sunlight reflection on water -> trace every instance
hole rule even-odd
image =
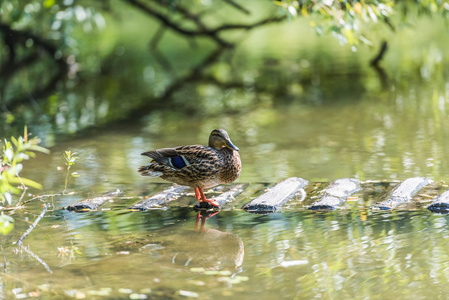
[[[254,294],[264,299],[276,296],[308,298],[330,296],[356,298],[362,295],[367,297],[375,295],[386,299],[401,298],[412,294],[420,298],[438,295],[448,289],[443,285],[449,274],[448,233],[444,230],[449,216],[432,214],[426,210],[412,211],[374,212],[363,210],[339,210],[327,213],[291,210],[265,215],[250,214],[240,210],[224,211],[207,219],[203,231],[195,230],[196,213],[188,207],[142,212],[108,211],[83,213],[57,212],[55,216],[42,221],[40,228],[26,240],[26,244],[50,265],[64,288],[70,286],[86,293],[91,289],[110,288],[112,297],[121,289],[141,290],[152,289],[148,295],[169,295],[181,289],[194,292],[205,297],[221,298],[229,294]],[[49,276],[35,260],[14,263],[27,268],[13,268],[17,274],[38,285]],[[57,246],[76,247],[80,252],[72,259],[57,254]],[[53,240],[39,239],[41,235],[53,235]],[[10,235],[4,245],[18,237]],[[396,294],[391,295],[391,286],[395,286]],[[51,229],[50,225],[61,224],[57,229]],[[24,226],[19,226],[15,232],[19,233]],[[139,276],[145,276],[145,281],[139,280]],[[33,277],[27,275],[32,269]],[[69,283],[77,281],[76,287]],[[96,284],[91,284],[94,277]]]

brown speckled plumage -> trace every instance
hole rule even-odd
[[[160,177],[165,180],[178,184],[202,189],[212,187],[221,184],[230,183],[234,181],[239,177],[241,170],[241,162],[237,147],[233,145],[226,131],[222,129],[216,129],[211,132],[209,140],[209,146],[195,145],[166,148],[146,152],[141,154],[151,157],[153,159],[151,163],[145,166],[140,167],[138,171],[144,176]]]

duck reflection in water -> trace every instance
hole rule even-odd
[[[207,219],[219,213],[218,212],[200,211],[196,214],[195,231],[183,232],[181,235],[171,236],[175,239],[170,243],[170,252],[176,251],[172,258],[172,263],[185,266],[192,268],[203,268],[206,270],[221,270],[225,269],[237,271],[243,263],[244,251],[244,245],[241,238],[234,234],[214,229],[205,228],[205,224]]]

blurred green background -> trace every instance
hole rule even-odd
[[[173,0],[161,1],[114,0],[98,3],[70,0],[46,1],[3,1],[1,5],[2,71],[0,78],[1,112],[0,135],[5,138],[20,135],[25,124],[42,140],[42,145],[62,150],[75,142],[83,152],[82,142],[87,140],[99,148],[98,161],[106,160],[97,172],[111,173],[109,162],[122,160],[132,151],[141,152],[150,148],[207,142],[208,132],[217,127],[226,128],[241,150],[244,164],[243,181],[277,181],[288,176],[301,176],[310,180],[331,180],[338,177],[355,176],[362,179],[405,178],[413,175],[428,176],[438,180],[447,179],[448,163],[445,158],[447,146],[448,56],[449,37],[446,17],[449,7],[445,1],[361,1],[191,1],[187,3]],[[388,48],[376,66],[370,63],[377,56],[384,41]],[[101,137],[116,134],[118,129],[122,135],[117,144]],[[124,163],[134,168],[142,162],[138,155]],[[112,145],[116,154],[100,154]],[[121,174],[134,182],[139,177]]]

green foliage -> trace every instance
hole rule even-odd
[[[25,126],[24,137],[20,136],[17,140],[15,137],[11,137],[11,141],[4,140],[2,156],[0,162],[0,200],[3,205],[11,206],[13,203],[13,194],[19,194],[21,190],[16,186],[20,187],[25,190],[27,186],[40,189],[41,185],[35,181],[25,178],[20,177],[19,175],[23,168],[22,162],[36,156],[35,152],[49,153],[48,149],[38,146],[39,140],[37,137],[30,140],[28,138],[27,128]]]
[[[73,38],[73,32],[76,26],[80,24],[85,32],[91,31],[92,29],[104,27],[105,22],[102,16],[97,10],[95,3],[89,3],[89,5],[83,5],[82,1],[57,1],[53,0],[37,1],[30,1],[11,0],[0,3],[0,22],[6,24],[14,30],[22,31],[27,31],[43,39],[57,42],[59,50],[71,49],[70,52],[74,52],[77,47],[77,43]],[[23,42],[25,47],[32,47],[36,41],[29,39],[22,41],[17,40],[16,42]]]
[[[75,166],[75,162],[79,157],[74,156],[76,155],[75,151],[73,154],[70,149],[69,151],[65,151],[64,156],[66,162],[65,163],[67,166],[67,170],[66,174],[64,190],[63,193],[65,193],[67,186],[69,178],[74,177],[79,177],[80,175],[76,172],[71,173],[69,177],[70,169],[74,164]]]
[[[389,18],[402,13],[404,22],[407,22],[406,16],[412,11],[421,14],[425,13],[430,14],[438,13],[448,17],[449,13],[449,5],[447,1],[435,0],[429,0],[425,1],[415,0],[402,1],[394,0],[368,0],[364,1],[348,0],[305,0],[301,1],[291,0],[275,0],[275,4],[284,8],[289,17],[306,16],[316,17],[309,23],[320,35],[329,32],[340,41],[341,44],[348,44],[354,47],[360,43],[371,44],[370,40],[361,33],[367,23],[383,23],[392,30],[396,29]]]
[[[5,235],[9,233],[14,227],[14,220],[12,217],[5,215],[2,213],[0,216],[0,233],[1,235]]]

